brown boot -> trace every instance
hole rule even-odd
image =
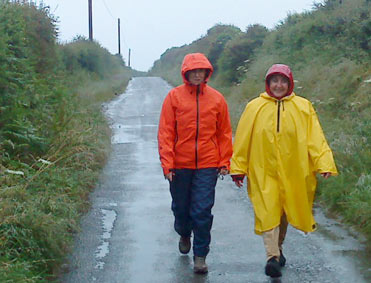
[[[194,272],[200,274],[204,274],[208,272],[208,267],[205,261],[206,257],[202,257],[194,256]]]
[[[190,251],[191,245],[190,237],[185,237],[181,236],[179,242],[179,250],[182,254],[186,254]]]

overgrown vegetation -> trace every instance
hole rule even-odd
[[[151,72],[154,74],[159,74],[168,80],[172,85],[177,85],[183,82],[180,74],[180,70],[183,59],[186,54],[196,52],[200,52],[209,55],[210,60],[215,68],[217,68],[216,62],[218,61],[224,48],[228,41],[242,33],[239,28],[229,25],[217,25],[208,30],[207,35],[195,41],[191,44],[180,47],[174,47],[169,49],[163,54],[162,54],[160,59],[155,62]]]
[[[0,199],[0,282],[47,282],[53,277],[72,243],[73,235],[77,230],[79,218],[88,205],[87,197],[97,180],[98,172],[103,164],[110,146],[110,133],[100,109],[101,102],[105,101],[122,92],[134,72],[126,67],[121,57],[112,55],[97,43],[88,41],[81,37],[66,45],[57,44],[56,21],[49,12],[48,7],[40,6],[22,0],[22,3],[0,0]]]
[[[277,27],[270,31],[259,25],[249,26],[245,32],[237,31],[231,27],[217,26],[211,29],[220,31],[221,38],[225,39],[222,50],[216,53],[212,52],[219,34],[208,34],[189,45],[171,49],[164,53],[152,68],[152,73],[162,76],[174,85],[180,83],[180,75],[175,78],[174,74],[179,74],[181,60],[187,52],[202,52],[212,57],[216,71],[211,83],[224,93],[227,98],[234,127],[247,102],[264,90],[264,77],[267,70],[273,63],[284,63],[291,66],[296,80],[295,93],[311,100],[316,108],[327,138],[334,152],[340,176],[325,181],[320,180],[317,201],[330,210],[340,216],[346,222],[353,225],[371,239],[371,150],[370,146],[371,130],[370,124],[371,118],[370,104],[371,82],[370,59],[371,35],[370,0],[327,0],[320,4],[314,4],[313,10],[299,14],[290,14]],[[234,30],[227,39],[228,30]]]

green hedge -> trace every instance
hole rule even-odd
[[[74,233],[78,231],[79,218],[88,206],[88,194],[94,186],[110,146],[110,132],[100,109],[100,103],[113,97],[124,89],[128,81],[134,72],[126,67],[121,57],[111,54],[96,42],[90,42],[80,37],[68,44],[60,45],[56,42],[57,36],[55,20],[46,7],[28,3],[20,3],[0,0],[0,179],[0,282],[49,282],[58,272],[59,267],[71,247]]]

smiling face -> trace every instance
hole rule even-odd
[[[188,78],[189,82],[193,85],[199,85],[204,82],[204,81],[206,77],[206,69],[195,69],[188,72]]]
[[[274,74],[269,80],[269,88],[273,95],[277,97],[277,98],[281,98],[287,94],[289,87],[289,82],[288,78],[280,74]]]

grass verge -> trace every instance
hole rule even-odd
[[[39,158],[35,157],[32,165],[24,164],[16,171],[10,171],[3,167],[0,172],[0,242],[0,282],[49,282],[53,280],[72,245],[74,235],[79,229],[79,219],[89,206],[88,196],[97,181],[100,170],[104,164],[110,148],[110,130],[101,110],[101,102],[110,100],[117,93],[123,92],[129,80],[129,72],[118,73],[104,81],[100,81],[93,78],[87,79],[84,75],[75,79],[76,85],[69,89],[71,100],[62,105],[58,117],[63,123],[63,127],[53,141],[46,155]],[[83,78],[84,83],[77,87],[77,82]]]

